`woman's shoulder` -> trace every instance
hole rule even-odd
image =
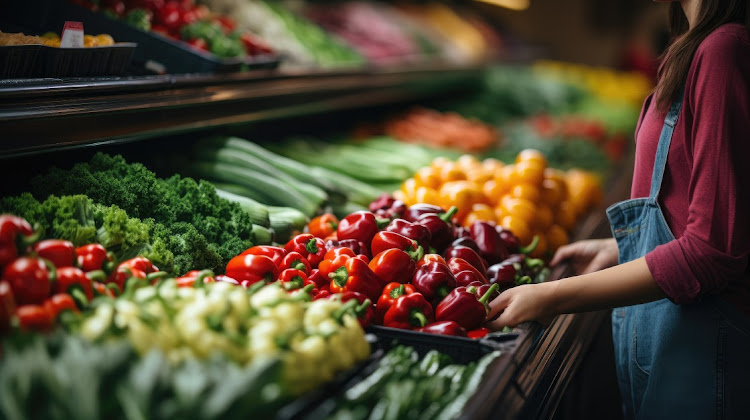
[[[729,55],[730,56],[737,54],[745,55],[750,54],[750,34],[744,25],[737,23],[729,23],[719,27],[706,37],[696,52],[697,55],[705,55],[718,58]]]

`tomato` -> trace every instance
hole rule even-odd
[[[545,231],[552,225],[554,216],[551,210],[548,206],[542,204],[537,206],[536,213],[536,227],[541,230]]]
[[[516,158],[516,163],[527,162],[531,161],[535,162],[544,168],[546,168],[548,164],[547,160],[543,153],[535,149],[527,149],[520,151]]]
[[[531,201],[520,198],[516,198],[505,196],[501,202],[505,212],[504,214],[525,220],[528,224],[534,224],[536,217],[536,206]]]
[[[540,232],[536,232],[531,236],[537,236],[539,240],[536,248],[528,255],[534,258],[545,258],[548,250],[548,242],[545,235]]]
[[[464,154],[457,159],[456,164],[465,172],[476,170],[481,166],[481,162],[477,158],[472,155]]]
[[[558,206],[566,198],[567,192],[567,188],[566,183],[551,179],[545,179],[542,184],[542,187],[540,191],[540,201],[545,204],[553,208]]]
[[[544,166],[536,160],[528,160],[517,163],[514,168],[515,180],[512,184],[524,183],[536,186],[540,186],[544,178]]]
[[[511,231],[519,240],[520,244],[527,245],[532,241],[533,237],[531,229],[526,221],[520,218],[512,216],[506,216],[502,218],[500,225],[504,228]]]
[[[416,192],[417,186],[416,182],[414,178],[410,178],[404,181],[401,186],[400,190],[403,195],[403,200],[407,205],[411,205],[417,203],[416,198]]]
[[[447,162],[440,169],[440,178],[443,183],[454,181],[466,180],[466,175],[462,169],[455,163],[451,162]]]
[[[223,29],[225,33],[229,33],[233,32],[236,28],[236,22],[231,18],[227,16],[219,16],[215,18],[215,21],[220,24]],[[247,34],[242,34],[245,35]]]
[[[490,180],[485,182],[482,186],[482,191],[486,199],[489,204],[496,205],[499,201],[504,192],[503,188],[494,180]]]
[[[181,19],[181,9],[179,3],[175,1],[169,1],[164,4],[164,6],[156,11],[155,17],[156,23],[163,25],[170,33],[178,31],[180,27]]]
[[[564,228],[559,225],[554,224],[549,227],[546,233],[547,238],[548,242],[548,246],[551,251],[555,251],[560,247],[568,243],[569,239],[568,235]]]
[[[53,320],[51,315],[43,305],[30,304],[19,306],[16,310],[16,316],[18,320],[20,329],[28,331],[46,331],[52,328]]]
[[[575,209],[567,202],[562,202],[556,211],[554,219],[555,223],[559,225],[568,231],[572,231],[575,227],[577,222],[576,217]]]
[[[66,310],[69,310],[74,312],[78,312],[78,309],[73,298],[69,294],[65,293],[60,293],[52,296],[44,302],[44,307],[45,309],[53,320],[57,319],[60,313]]]
[[[439,188],[441,183],[440,172],[434,168],[429,166],[427,167],[423,167],[416,171],[414,178],[418,186],[423,186],[435,189]]]
[[[415,194],[415,199],[417,203],[425,203],[437,205],[441,205],[440,195],[437,190],[427,187],[421,186],[416,189]]]
[[[5,267],[2,278],[10,283],[16,302],[20,304],[30,304],[41,303],[46,299],[50,292],[51,288],[51,275],[44,261],[38,258],[20,257],[15,260]]]
[[[495,214],[493,208],[483,203],[476,203],[472,205],[471,210],[465,217],[462,224],[464,226],[468,226],[472,225],[475,221],[495,221]]]
[[[505,166],[502,161],[492,158],[488,158],[483,160],[482,165],[485,169],[493,173],[495,173]]]

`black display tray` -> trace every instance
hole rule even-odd
[[[118,42],[132,42],[138,45],[133,53],[131,66],[128,71],[133,74],[166,73],[173,74],[231,72],[247,69],[269,69],[278,67],[281,58],[272,54],[232,59],[222,59],[211,54],[192,48],[186,43],[171,39],[152,32],[145,32],[132,27],[123,22],[111,19],[100,13],[96,13],[63,0],[45,0],[34,2],[11,0],[6,8],[9,12],[4,15],[0,14],[0,23],[8,22],[12,28],[30,33],[42,33],[50,31],[60,33],[66,21],[79,21],[83,23],[85,33],[90,34],[109,34]]]

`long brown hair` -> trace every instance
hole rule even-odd
[[[695,52],[702,41],[712,32],[721,25],[732,22],[741,23],[750,31],[750,0],[701,0],[698,13],[697,22],[693,28],[689,30],[689,24],[680,4],[674,1],[670,6],[670,27],[673,41],[662,56],[662,63],[659,73],[659,79],[655,92],[657,108],[665,112],[679,93],[686,79]]]

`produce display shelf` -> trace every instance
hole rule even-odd
[[[309,73],[294,73],[263,70],[229,75],[178,75],[110,78],[7,80],[0,82],[0,158],[71,147],[131,141],[218,127],[423,99],[470,89],[478,84],[485,64],[464,66],[438,65],[419,67]]]

